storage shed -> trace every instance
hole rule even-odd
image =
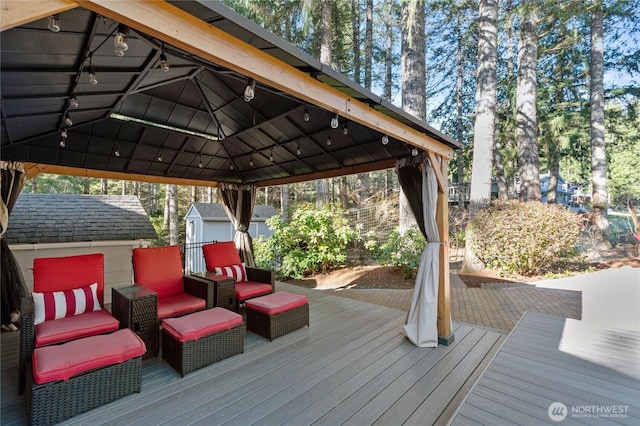
[[[214,241],[226,241],[233,240],[235,234],[235,230],[224,209],[222,204],[216,203],[193,203],[189,208],[185,216],[186,228],[186,244],[201,242]],[[261,236],[268,237],[273,233],[266,224],[266,220],[278,214],[274,208],[270,206],[260,205],[255,205],[249,231],[250,235],[254,238]]]
[[[131,285],[133,276],[131,259],[133,248],[148,245],[148,240],[157,239],[157,234],[137,196],[101,196],[61,194],[37,194],[21,193],[12,212],[10,225],[4,237],[19,264],[29,291],[33,291],[33,259],[43,257],[57,257],[96,253],[103,253],[105,257],[105,303],[111,303],[111,288]]]

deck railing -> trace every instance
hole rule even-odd
[[[217,241],[208,241],[206,242],[185,243],[183,246],[183,253],[184,265],[185,273],[198,272],[206,272],[206,266],[202,250],[202,245],[213,243]]]

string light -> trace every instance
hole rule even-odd
[[[255,80],[251,78],[250,77],[247,81],[247,85],[244,91],[244,101],[249,102],[254,98],[255,94]]]
[[[299,145],[297,145],[296,155],[297,154],[299,156],[301,155],[301,151]]]
[[[308,111],[306,107],[305,107],[304,111],[303,118],[305,122],[309,122],[310,120],[310,116]]]
[[[230,170],[234,170],[234,168],[233,164],[230,164]]]
[[[254,165],[254,163],[251,155],[250,159],[249,164],[252,168]]]
[[[66,145],[67,132],[64,128],[61,132],[61,138],[59,143],[60,147],[64,148]]]
[[[337,113],[331,120],[330,126],[331,124],[331,128],[335,129],[338,128],[339,124],[339,117]]]
[[[59,32],[61,28],[60,29],[59,22],[59,15],[50,15],[49,18],[47,28],[51,31],[55,33]]]
[[[344,135],[348,135],[349,133],[348,126],[347,128],[347,123],[345,123],[343,127],[343,133]]]
[[[73,124],[73,122],[70,116],[68,114],[65,119],[65,124],[68,126],[72,126]]]
[[[202,157],[201,152],[199,155],[199,161],[198,166],[199,168],[203,168]]]
[[[273,149],[271,149],[270,156],[269,155],[269,159],[272,163],[274,160],[273,153]]]
[[[412,156],[414,156],[414,157],[418,155],[418,149],[415,147],[413,147],[411,151]]]
[[[127,42],[129,34],[129,28],[123,24],[119,24],[115,35],[114,40],[115,51],[116,55],[120,57],[124,56],[124,52],[128,50],[128,44]]]
[[[163,162],[162,154],[162,150],[160,150],[160,152],[157,158],[158,163],[159,162]]]
[[[114,152],[114,156],[116,157],[120,157],[120,154],[118,144],[116,143],[115,151]]]
[[[69,106],[73,108],[78,108],[79,104],[74,92],[71,97],[69,101]]]
[[[331,146],[332,144],[332,140],[330,136],[328,137],[326,142],[327,146]]]
[[[97,80],[94,67],[91,65],[90,64],[89,71],[89,83],[95,85],[98,83],[98,80]]]
[[[387,135],[383,135],[381,141],[383,145],[387,145],[389,143],[389,139]]]
[[[168,72],[170,68],[168,62],[167,57],[163,52],[160,56],[160,69],[165,72]]]

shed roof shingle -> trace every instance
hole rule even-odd
[[[21,193],[11,213],[7,232],[3,238],[10,244],[33,243],[53,243],[87,241],[103,241],[149,239],[156,239],[157,235],[148,217],[137,196],[97,196],[74,194],[39,194]]]
[[[193,203],[192,206],[198,213],[203,220],[214,219],[227,219],[227,215],[222,204],[218,203]],[[273,206],[261,205],[255,205],[253,210],[252,221],[267,219],[278,214]]]

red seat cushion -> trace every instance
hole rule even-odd
[[[252,281],[244,281],[246,282],[235,283],[235,289],[236,299],[239,301],[243,301],[247,299],[259,296],[266,295],[271,293],[273,289],[271,285]]]
[[[75,340],[64,344],[44,347],[35,349],[33,356],[33,366],[34,382],[40,384],[60,380],[67,380],[77,374],[94,369],[123,362],[142,355],[147,351],[145,345],[140,337],[128,329],[122,329],[106,335],[93,336]]]
[[[94,254],[61,257],[39,258],[34,259],[33,268],[34,286],[33,291],[38,292],[49,292],[73,289],[83,287],[92,283],[97,283],[97,295],[99,303],[104,307],[104,255],[100,253]]]
[[[182,342],[193,340],[197,340],[202,337],[223,331],[229,330],[243,323],[243,316],[223,308],[217,307],[215,308],[206,310],[187,315],[179,318],[171,318],[162,321],[162,328],[177,341]]]
[[[35,326],[35,346],[40,347],[60,343],[93,335],[107,333],[118,330],[120,322],[107,311],[103,310],[84,313],[80,315],[67,317],[42,323]]]
[[[280,291],[269,295],[256,298],[246,301],[245,305],[247,309],[264,313],[268,315],[274,315],[291,310],[292,309],[303,306],[308,303],[307,297],[302,295],[281,291]]]
[[[202,245],[202,248],[207,270],[214,271],[216,267],[223,267],[231,265],[241,264],[242,262],[240,258],[239,253],[233,241],[229,241],[225,242],[221,242]]]
[[[161,319],[182,315],[204,309],[207,305],[205,300],[191,295],[187,293],[178,294],[166,297],[158,298],[158,318]]]
[[[143,286],[158,293],[158,299],[168,296],[179,294],[184,292],[184,287],[182,263],[179,245],[172,246],[137,248],[133,249],[133,260],[134,280],[136,284]]]

